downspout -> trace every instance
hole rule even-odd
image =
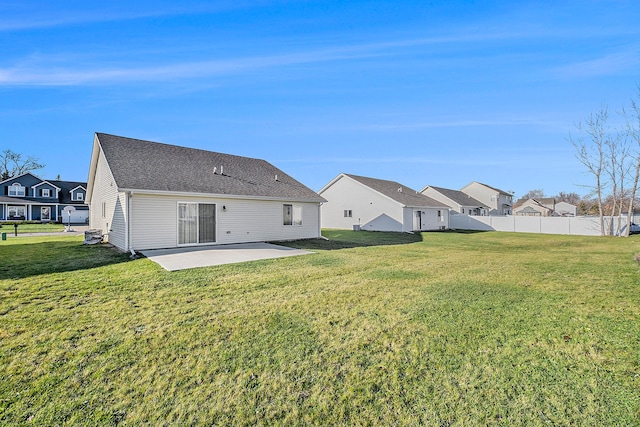
[[[133,192],[129,191],[127,194],[127,219],[126,234],[126,238],[125,238],[128,251],[130,251],[132,257],[136,255],[131,243],[132,239],[132,234],[131,236],[132,229],[131,224],[132,212],[132,206]]]
[[[322,235],[321,232],[322,227],[321,224],[321,208],[323,204],[321,201],[318,205],[318,238],[326,240],[330,240]]]

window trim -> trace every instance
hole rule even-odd
[[[192,246],[213,245],[219,243],[218,226],[218,203],[214,202],[204,202],[182,201],[178,201],[176,207],[176,243],[178,247]],[[196,242],[192,242],[180,243],[180,220],[181,222],[180,209],[181,204],[185,206],[192,205],[196,206],[195,228]],[[206,205],[213,206],[213,219],[214,223],[213,234],[213,241],[200,242],[200,229],[201,225],[200,218],[200,205]]]
[[[282,223],[283,227],[299,227],[303,226],[303,205],[294,203],[282,203]],[[287,206],[290,208],[290,223],[287,223],[287,214],[285,210]]]
[[[42,194],[41,197],[51,198],[51,189],[45,188],[43,189],[41,189]]]
[[[26,206],[22,205],[8,205],[7,208],[7,218],[12,219],[10,218],[20,217],[27,218],[27,210]],[[10,215],[10,213],[13,209],[17,212],[18,208],[23,210],[23,215]]]
[[[42,206],[41,209],[40,221],[51,221],[52,216],[51,215],[51,207],[49,206]],[[48,213],[48,218],[44,218],[45,214],[44,216],[45,209]]]
[[[8,192],[8,196],[11,197],[26,197],[26,187],[21,185],[20,183],[14,183],[7,188],[9,188]],[[22,189],[21,193],[23,194],[19,194],[18,189]],[[12,189],[13,189],[15,194],[12,194]]]

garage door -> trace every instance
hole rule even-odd
[[[88,222],[88,218],[89,210],[76,210],[72,211],[70,217],[65,211],[61,215],[62,223],[66,224],[70,221],[71,224],[84,224]]]

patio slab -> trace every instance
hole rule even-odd
[[[237,263],[265,259],[271,259],[312,254],[313,252],[266,243],[245,243],[215,246],[146,250],[140,251],[144,256],[155,262],[168,271],[175,271],[185,269]]]

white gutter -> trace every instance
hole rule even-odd
[[[220,194],[212,193],[183,192],[156,190],[147,190],[123,188],[118,188],[118,192],[124,192],[140,194],[176,196],[185,197],[197,197],[216,198],[233,199],[260,200],[293,202],[306,203],[321,203],[326,200],[319,200],[299,199],[280,197],[259,196],[241,195]]]

